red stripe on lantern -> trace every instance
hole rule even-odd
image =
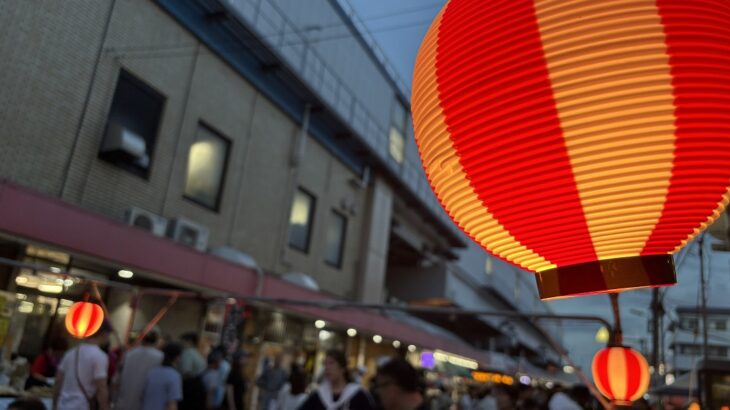
[[[616,399],[622,399],[626,401],[631,401],[631,399],[640,388],[641,378],[641,369],[639,359],[631,350],[625,349],[624,352],[624,357],[626,362],[627,378],[627,384],[626,397]]]
[[[676,132],[675,155],[669,189],[662,214],[641,254],[656,254],[672,252],[682,241],[687,239],[708,216],[708,211],[717,208],[730,184],[730,3],[726,0],[696,0],[690,1],[658,0],[657,5],[665,33],[675,99]]]
[[[529,0],[498,1],[466,0],[448,4],[442,17],[439,33],[436,70],[439,86],[438,90],[447,125],[462,167],[470,179],[470,184],[484,205],[516,240],[558,266],[589,262],[597,259],[587,226],[563,136],[549,78],[533,3]]]
[[[611,381],[609,377],[610,374],[609,349],[603,349],[598,355],[595,360],[597,360],[597,374],[594,374],[594,377],[598,377],[600,384],[603,388],[602,392],[609,397],[613,396]]]

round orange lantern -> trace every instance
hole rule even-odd
[[[594,382],[599,391],[616,405],[629,405],[634,401],[642,397],[647,391],[649,384],[649,371],[647,362],[641,354],[631,348],[619,346],[617,347],[609,347],[598,352],[593,359],[592,370]]]
[[[101,326],[104,319],[104,313],[102,308],[98,304],[87,302],[76,302],[68,310],[65,320],[66,329],[73,337],[81,339],[91,336],[97,332]]]
[[[641,288],[676,284],[672,255],[717,218],[727,204],[730,179],[730,4],[727,0],[688,1],[654,0],[595,1],[516,0],[512,1],[450,0],[436,18],[421,45],[414,72],[412,110],[416,138],[427,176],[443,207],[460,228],[489,252],[536,274],[542,299]]]

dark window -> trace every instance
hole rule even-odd
[[[184,194],[186,198],[217,211],[221,198],[227,165],[230,142],[205,125],[201,124],[196,132],[196,137],[190,148],[188,157],[187,172]]]
[[[295,192],[292,204],[289,226],[289,246],[293,248],[304,252],[308,252],[309,248],[311,233],[312,228],[316,201],[314,196],[300,188]]]
[[[680,327],[684,330],[693,330],[697,329],[698,325],[698,319],[694,318],[681,318],[680,323]]]
[[[392,158],[399,163],[403,163],[405,152],[405,139],[408,121],[408,117],[407,110],[401,102],[396,100],[392,117],[389,138],[389,153]]]
[[[126,71],[121,71],[117,83],[108,118],[104,137],[100,148],[99,157],[139,176],[148,178],[160,120],[165,100],[163,96]]]
[[[331,220],[327,228],[325,248],[325,262],[340,269],[342,264],[347,225],[347,218],[338,212],[333,210],[331,214]]]
[[[715,320],[714,322],[713,320],[714,329],[719,331],[723,331],[727,330],[727,324],[726,320]]]
[[[680,353],[682,354],[693,355],[697,355],[701,353],[700,347],[699,346],[691,345],[680,345]]]

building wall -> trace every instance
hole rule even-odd
[[[2,36],[0,50],[11,57],[0,62],[0,81],[5,92],[0,97],[4,145],[10,148],[0,151],[0,176],[63,199],[71,203],[121,221],[127,208],[135,206],[172,218],[183,216],[210,228],[209,248],[228,244],[252,255],[264,269],[282,273],[290,271],[304,272],[316,278],[324,290],[342,296],[354,296],[366,193],[348,181],[358,177],[309,136],[304,160],[300,168],[292,171],[290,158],[300,125],[295,123],[150,0],[101,0],[94,2],[50,2],[39,8],[34,2],[19,2],[0,15],[0,22],[10,35]],[[166,97],[148,180],[132,174],[97,157],[120,70],[129,72]],[[231,141],[229,159],[220,207],[216,212],[183,198],[188,151],[201,121]],[[300,185],[318,197],[309,254],[286,249],[291,192]],[[344,200],[358,211],[348,217],[346,246],[342,268],[333,268],[322,261],[325,236],[330,210],[340,207]],[[159,44],[187,45],[179,50],[159,50]],[[97,65],[95,58],[103,41]],[[23,27],[38,28],[31,33]],[[66,163],[71,163],[66,177]]]

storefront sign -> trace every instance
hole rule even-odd
[[[514,379],[512,376],[496,373],[477,371],[473,371],[472,376],[475,381],[483,383],[490,383],[510,385],[514,384]]]

